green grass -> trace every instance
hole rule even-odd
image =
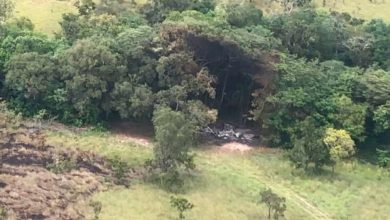
[[[76,8],[72,6],[71,0],[15,0],[16,5],[15,10],[15,16],[19,17],[23,16],[28,18],[32,21],[35,26],[35,30],[41,32],[45,33],[51,36],[56,32],[60,30],[59,22],[62,18],[62,14],[72,12],[76,12]]]
[[[334,178],[328,171],[319,176],[308,176],[292,168],[279,151],[254,151],[249,154],[222,153],[214,149],[197,149],[193,151],[197,154],[196,161],[197,169],[193,176],[186,178],[184,191],[182,195],[195,205],[194,209],[188,213],[188,219],[222,219],[227,220],[240,219],[265,219],[266,213],[265,206],[257,204],[258,194],[260,190],[270,187],[280,195],[286,197],[288,208],[286,214],[286,219],[323,219],[327,216],[333,219],[389,219],[388,214],[390,207],[390,175],[369,164],[364,164],[357,161],[338,166]],[[152,184],[138,181],[128,189],[120,187],[96,194],[93,199],[103,202],[103,209],[100,218],[106,220],[137,219],[143,220],[166,219],[174,219],[177,213],[169,206],[169,198],[171,194]],[[118,155],[132,165],[139,165],[152,156],[152,149],[134,144],[111,135],[91,132],[82,133],[77,135],[66,131],[49,133],[48,143],[61,147],[77,147],[84,150],[92,150],[103,155],[109,156]]]
[[[382,1],[383,0],[372,0],[378,3],[372,3],[368,0],[327,0],[327,4],[325,8],[327,10],[333,10],[341,12],[347,12],[353,16],[358,18],[362,18],[368,20],[375,18],[380,18],[387,22],[390,22],[390,1],[386,0]],[[322,8],[322,0],[315,0],[316,6]]]
[[[51,36],[60,30],[59,22],[61,19],[63,13],[76,12],[71,0],[16,0],[16,17],[24,16],[32,20],[35,25],[36,30],[47,34]],[[326,8],[322,8],[322,0],[315,0],[316,6],[325,10],[336,10],[342,12],[347,12],[356,17],[366,19],[381,18],[390,23],[390,1],[386,1],[383,4],[381,0],[377,0],[378,4],[370,3],[369,0],[345,0],[344,2],[339,0],[326,0],[329,2]],[[269,0],[255,0],[255,3],[268,14],[273,13],[276,11],[280,11],[280,7],[275,4],[269,3]],[[141,3],[144,3],[148,0],[136,0]],[[223,1],[233,1],[231,0],[220,0]]]

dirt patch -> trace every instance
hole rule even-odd
[[[229,142],[231,143],[226,143],[219,147],[220,150],[224,152],[235,152],[244,153],[253,150],[254,148],[248,145],[237,142]]]
[[[112,134],[114,134],[117,138],[121,140],[130,141],[143,146],[151,146],[153,141],[154,132],[153,127],[151,124],[145,123],[123,122],[115,122],[117,123],[113,123],[109,126]]]

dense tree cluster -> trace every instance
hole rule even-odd
[[[155,109],[162,109],[181,123],[187,122],[196,130],[216,121],[217,117],[229,111],[235,111],[237,115],[256,119],[263,127],[263,134],[270,144],[290,149],[290,158],[297,166],[306,167],[312,164],[318,168],[346,155],[351,155],[355,145],[359,146],[367,140],[384,141],[390,132],[390,25],[380,20],[364,21],[353,18],[347,14],[320,12],[310,7],[310,1],[280,1],[285,7],[285,12],[271,16],[264,16],[261,10],[248,3],[226,5],[210,0],[156,0],[140,6],[128,1],[102,1],[97,4],[90,0],[77,1],[78,13],[64,15],[60,23],[62,30],[53,39],[36,32],[33,25],[27,18],[12,19],[2,23],[11,14],[12,4],[7,5],[7,10],[0,11],[0,82],[1,96],[7,100],[10,106],[27,116],[32,116],[43,110],[60,121],[73,124],[94,123],[116,117],[124,119],[151,120]],[[175,121],[167,120],[180,130]],[[164,154],[159,162],[166,163]],[[160,118],[156,112],[155,121]],[[270,68],[272,62],[276,68]]]

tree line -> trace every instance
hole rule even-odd
[[[262,125],[264,138],[269,145],[289,149],[289,157],[298,167],[318,169],[325,165],[333,166],[337,160],[348,158],[356,152],[356,149],[368,142],[385,145],[390,133],[390,25],[381,20],[366,21],[354,18],[347,13],[333,13],[318,11],[310,6],[310,1],[284,1],[280,3],[290,7],[280,14],[266,16],[250,3],[220,5],[212,0],[156,0],[141,6],[126,1],[101,1],[98,5],[90,0],[77,1],[78,13],[64,14],[60,23],[61,31],[53,39],[35,31],[32,22],[26,18],[8,19],[12,10],[12,3],[0,11],[0,93],[10,107],[26,116],[44,114],[46,117],[54,117],[61,122],[78,125],[100,123],[115,118],[132,120],[153,120],[159,128],[166,126],[160,123],[175,123],[172,118],[178,121],[177,129],[192,130],[188,132],[193,136],[201,128],[216,121],[220,106],[216,104],[219,100],[234,99],[236,94],[250,94],[246,98],[251,101],[251,117]],[[230,87],[238,91],[231,92],[229,97],[224,97],[225,89],[218,90],[218,85],[226,75],[235,72],[246,72],[247,66],[252,67],[258,63],[274,63],[276,72],[268,92],[263,96],[256,92],[241,93],[245,85]],[[156,152],[160,159],[157,161],[166,170],[173,164],[168,163],[176,158],[165,158],[164,155],[170,152]],[[178,146],[187,143],[183,138],[172,145]],[[168,138],[170,134],[161,133],[158,138]],[[188,127],[178,128],[183,123]],[[276,53],[276,59],[269,59]],[[1,0],[1,5],[9,1]]]

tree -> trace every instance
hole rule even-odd
[[[291,162],[298,168],[303,168],[308,171],[309,165],[314,164],[314,171],[317,171],[323,166],[331,163],[329,150],[322,140],[324,133],[324,129],[311,117],[307,117],[304,121],[298,123],[293,134],[292,139],[293,148],[290,151],[288,155]]]
[[[373,61],[378,63],[381,67],[385,69],[390,70],[390,62],[388,58],[389,56],[390,58],[390,24],[387,24],[382,20],[375,19],[377,20],[373,20],[366,25],[365,30],[365,31],[369,33],[373,36],[373,40],[371,49],[373,54]]]
[[[386,131],[390,130],[390,101],[387,101],[386,104],[379,106],[374,112],[373,121],[374,119],[375,125],[375,131],[377,134],[382,133]]]
[[[60,88],[64,85],[61,81],[61,77],[58,73],[58,61],[49,55],[43,55],[33,52],[31,53],[26,53],[13,56],[7,64],[7,73],[5,81],[5,85],[9,98],[19,105],[19,110],[24,110],[25,115],[33,115],[43,108],[53,108],[46,101],[49,96],[53,94],[55,90]]]
[[[154,112],[153,123],[155,130],[155,134],[156,144],[154,150],[155,161],[158,167],[164,172],[175,169],[181,165],[183,165],[187,168],[194,168],[193,157],[189,153],[189,148],[193,143],[193,136],[195,131],[194,127],[190,122],[186,120],[184,114],[180,112],[174,111],[167,107],[160,107]]]
[[[95,9],[96,7],[96,3],[91,0],[77,0],[74,4],[74,5],[78,10],[80,15],[87,16],[91,14]]]
[[[280,197],[276,194],[270,189],[260,192],[260,203],[265,203],[268,208],[268,219],[271,219],[271,213],[273,210],[273,216],[275,219],[279,219],[279,217],[283,217],[287,207],[285,203],[286,201],[287,200],[283,197]]]
[[[12,15],[14,8],[14,1],[12,0],[0,0],[0,24],[6,20]]]
[[[176,209],[179,213],[179,218],[180,220],[184,220],[186,219],[184,213],[190,210],[195,206],[187,200],[187,199],[179,197],[175,197],[171,196],[170,201],[172,207]]]
[[[300,59],[296,59],[282,56],[281,62],[277,66],[279,73],[276,83],[276,92],[267,98],[267,111],[258,117],[264,121],[263,127],[270,132],[270,144],[292,148],[300,142],[307,142],[322,148],[323,143],[313,144],[318,140],[322,139],[323,134],[319,133],[311,133],[310,128],[307,129],[308,136],[301,136],[306,133],[302,131],[302,124],[309,116],[314,130],[331,125],[336,128],[348,130],[359,138],[364,137],[365,133],[365,121],[366,109],[365,105],[358,104],[352,101],[351,97],[360,72],[358,69],[348,68],[340,62],[336,61],[328,61],[320,63],[315,61],[310,62]],[[296,150],[303,148],[298,146]],[[302,150],[306,152],[309,150]]]
[[[187,10],[197,10],[203,13],[206,13],[215,8],[215,4],[214,0],[156,0],[151,3],[145,4],[142,9],[142,12],[150,23],[158,23],[164,21],[171,12],[176,11],[181,12]]]
[[[114,87],[116,82],[118,82],[125,69],[118,59],[118,56],[102,41],[95,39],[87,39],[79,41],[71,48],[66,51],[61,58],[62,73],[65,84],[65,88],[67,92],[69,100],[77,111],[80,117],[87,121],[92,122],[97,120],[101,113],[109,113],[110,109],[109,95]]]
[[[284,46],[288,49],[290,53],[298,55],[300,57],[305,57],[310,59],[317,58],[321,60],[338,59],[344,60],[345,47],[344,42],[348,40],[351,34],[344,21],[325,13],[321,13],[313,9],[309,9],[307,10],[298,10],[291,13],[290,15],[284,14],[279,15],[270,19],[269,27],[277,37],[281,39]]]
[[[121,118],[150,118],[152,114],[155,99],[152,90],[147,86],[143,85],[139,85],[126,81],[116,83],[114,88],[110,95],[112,100],[110,104],[114,110],[118,111]]]
[[[349,132],[354,139],[361,142],[365,140],[365,124],[367,113],[367,105],[354,103],[349,97],[344,95],[336,98],[334,100],[335,105],[337,106],[335,112],[329,115],[333,122],[336,127],[343,129]]]
[[[312,1],[313,0],[272,0],[272,1],[280,3],[283,7],[285,12],[290,13],[297,8],[309,5]]]
[[[356,80],[357,82],[355,92],[355,97],[367,102],[372,106],[376,107],[377,106],[384,105],[390,98],[390,72],[380,69],[368,69],[360,78]]]
[[[355,148],[355,144],[351,137],[350,136],[347,131],[343,130],[337,130],[333,128],[328,128],[326,131],[325,135],[323,140],[325,144],[329,149],[330,157],[333,163],[332,170],[334,173],[334,164],[342,160],[347,159],[354,155],[356,153]]]
[[[237,27],[252,26],[258,25],[260,24],[262,20],[263,12],[255,7],[255,6],[251,4],[246,3],[244,4],[238,4],[228,5],[226,8],[226,18],[228,23],[232,25]]]

